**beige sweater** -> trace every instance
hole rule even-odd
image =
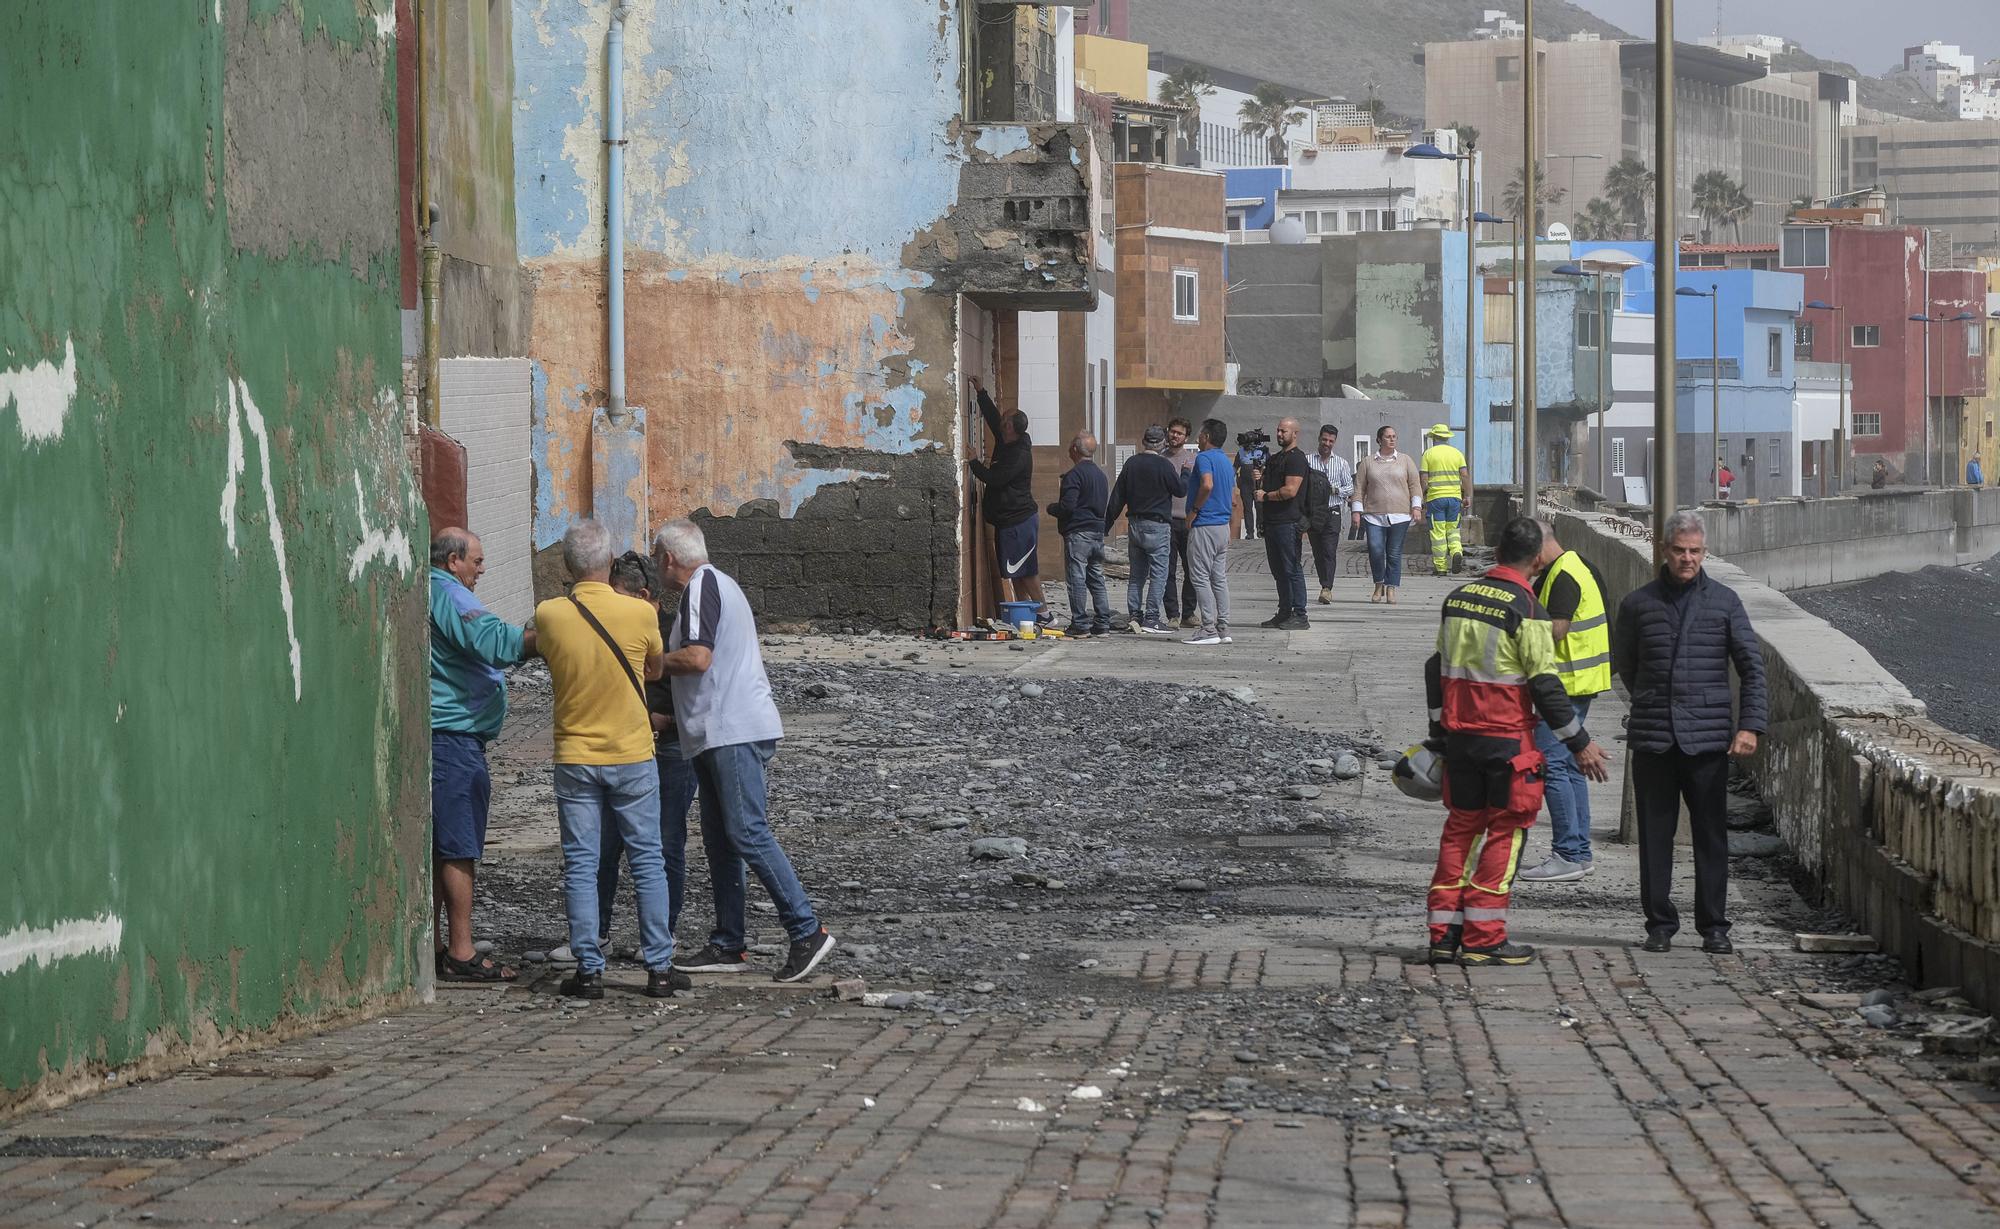
[[[1357,514],[1411,515],[1413,506],[1421,507],[1423,495],[1422,480],[1416,461],[1409,453],[1399,452],[1387,460],[1373,454],[1361,463],[1355,479],[1355,496],[1351,511]]]

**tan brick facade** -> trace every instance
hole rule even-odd
[[[1121,391],[1152,389],[1222,391],[1224,378],[1224,221],[1226,192],[1222,175],[1140,162],[1116,165],[1116,221],[1118,230],[1116,379]],[[1192,272],[1196,278],[1196,319],[1176,318],[1175,281],[1177,272]]]

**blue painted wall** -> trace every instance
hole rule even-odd
[[[1263,197],[1265,203],[1247,212],[1245,230],[1269,230],[1275,217],[1275,205],[1278,192],[1291,185],[1291,167],[1267,167],[1225,168],[1226,197],[1233,199]]]

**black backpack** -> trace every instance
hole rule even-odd
[[[1324,532],[1332,526],[1333,515],[1330,503],[1332,496],[1332,487],[1324,471],[1309,468],[1300,488],[1298,498],[1303,501],[1301,515],[1308,529],[1313,532]]]

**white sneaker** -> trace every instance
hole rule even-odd
[[[1214,645],[1219,645],[1224,642],[1218,634],[1205,632],[1192,637],[1184,639],[1182,643],[1189,645],[1207,646]]]
[[[577,964],[577,959],[570,946],[567,942],[551,950],[547,954],[548,962],[554,964]]]
[[[1233,644],[1233,637],[1225,632],[1218,637],[1221,644]]]
[[[1523,881],[1540,882],[1568,882],[1578,880],[1595,871],[1591,862],[1573,862],[1553,853],[1539,865],[1519,873],[1518,878]]]

